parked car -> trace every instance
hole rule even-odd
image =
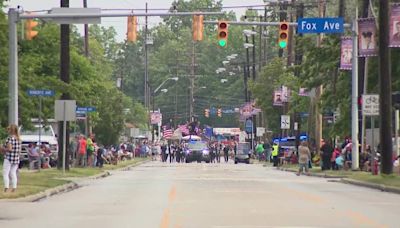
[[[240,142],[237,147],[237,151],[235,155],[235,164],[240,163],[244,163],[249,164],[250,162],[250,144],[247,142]]]
[[[203,141],[190,141],[187,143],[187,147],[185,149],[185,159],[186,163],[189,163],[193,161],[201,162],[204,161],[207,163],[209,163],[211,159],[210,154],[210,152],[207,143]]]

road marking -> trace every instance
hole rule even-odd
[[[174,186],[173,185],[170,191],[168,196],[169,202],[170,203],[171,203],[175,200],[176,196],[176,187]]]
[[[386,225],[380,224],[377,222],[360,213],[350,210],[344,214],[354,221],[357,225],[358,226],[365,226],[365,225],[369,226],[382,228],[385,227],[389,227]]]
[[[169,227],[170,213],[168,208],[164,210],[163,216],[161,221],[160,228],[167,228]]]

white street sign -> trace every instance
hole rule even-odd
[[[259,136],[260,137],[264,135],[265,133],[265,128],[261,127],[257,127],[256,130],[256,136]]]
[[[281,115],[281,129],[290,129],[290,116],[288,115]]]
[[[362,95],[362,112],[364,116],[375,116],[379,115],[379,95],[375,94],[371,94],[367,95]]]

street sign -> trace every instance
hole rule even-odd
[[[290,116],[288,115],[281,115],[281,129],[290,129]]]
[[[340,18],[300,18],[298,19],[297,32],[300,33],[343,33],[344,31],[344,22],[343,18],[339,17]]]
[[[364,116],[375,116],[379,115],[379,95],[375,94],[371,94],[367,95],[363,94],[365,95],[362,95],[362,112]]]
[[[39,90],[31,89],[27,91],[27,94],[30,96],[46,96],[51,97],[49,96],[54,96],[55,92],[52,90]]]
[[[66,8],[62,7],[64,8],[52,8],[49,15],[54,14],[59,15],[56,17],[48,19],[51,20],[59,24],[99,24],[101,23],[101,19],[100,15],[101,13],[101,9],[99,8]],[[63,13],[65,15],[77,15],[73,17],[62,17]],[[84,16],[81,15],[86,15]]]
[[[56,100],[55,103],[55,119],[58,121],[75,121],[76,119],[76,101],[74,100]]]
[[[96,110],[96,108],[94,107],[77,107],[76,110],[76,112],[81,113],[95,112]]]
[[[265,128],[261,127],[257,127],[256,130],[256,135],[260,137],[264,135],[265,133]]]
[[[247,120],[246,121],[245,126],[245,130],[248,134],[251,133],[252,133],[253,129],[253,121],[249,119]]]

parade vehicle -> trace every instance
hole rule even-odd
[[[235,155],[235,164],[239,163],[243,163],[250,164],[250,144],[247,142],[239,142],[237,146],[237,151]]]
[[[208,144],[204,141],[188,141],[185,150],[185,159],[186,163],[189,163],[193,161],[201,162],[204,161],[208,164],[211,160],[210,151],[208,147]]]

